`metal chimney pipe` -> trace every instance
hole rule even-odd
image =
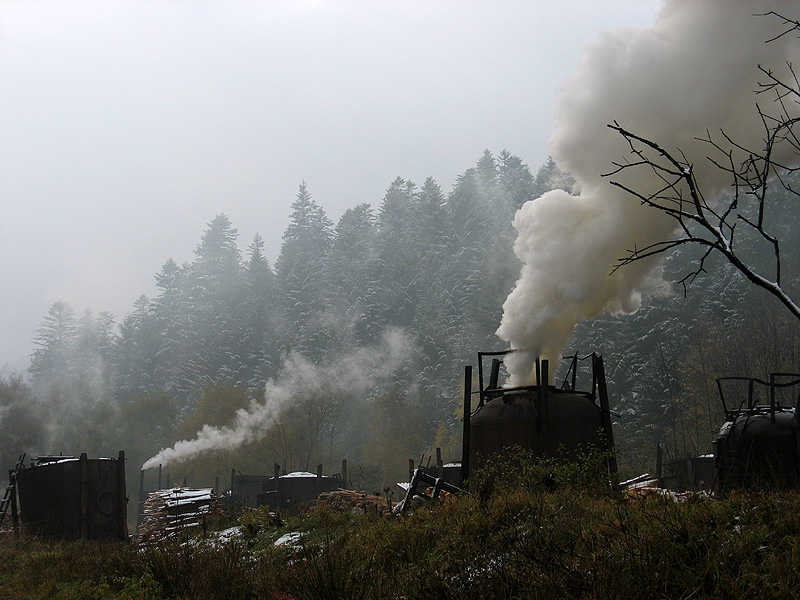
[[[462,455],[460,478],[460,482],[462,489],[469,476],[470,429],[471,405],[471,399],[472,391],[471,387],[472,379],[472,367],[468,364],[465,368],[464,380],[463,415]]]

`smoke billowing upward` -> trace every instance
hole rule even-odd
[[[514,250],[523,263],[522,275],[504,305],[504,315],[497,334],[518,351],[507,359],[511,386],[531,383],[533,362],[538,355],[556,361],[578,323],[605,312],[630,313],[639,309],[643,297],[663,287],[655,260],[640,260],[611,273],[617,262],[631,250],[674,236],[675,222],[657,210],[646,207],[601,176],[613,170],[612,162],[624,160],[630,150],[623,138],[606,126],[615,121],[628,130],[658,142],[664,149],[684,152],[707,197],[723,193],[731,181],[707,160],[709,147],[696,139],[708,130],[713,135],[721,130],[745,147],[761,148],[764,131],[755,106],[760,64],[786,76],[786,64],[799,55],[800,45],[795,34],[765,43],[782,31],[780,18],[754,15],[773,11],[797,19],[797,5],[781,2],[671,0],[664,6],[651,29],[608,32],[587,48],[582,64],[563,86],[554,111],[555,128],[549,140],[551,155],[559,167],[576,178],[576,196],[557,189],[523,205],[513,221],[519,235]],[[615,178],[638,192],[655,191],[661,182],[651,171],[630,169]]]
[[[314,364],[298,354],[290,354],[284,362],[279,376],[267,383],[263,402],[252,402],[248,408],[237,411],[233,425],[220,427],[205,425],[192,440],[181,440],[170,448],[164,449],[144,463],[143,469],[150,468],[190,459],[210,452],[233,449],[261,438],[280,417],[284,409],[310,395],[321,394],[346,394],[357,396],[366,394],[373,388],[392,380],[403,366],[411,345],[406,335],[397,329],[385,332],[379,344],[374,347],[361,348],[337,359],[335,363],[323,366]]]

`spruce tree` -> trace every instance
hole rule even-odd
[[[369,204],[363,203],[344,211],[336,226],[330,252],[327,258],[325,276],[330,296],[331,326],[335,331],[339,349],[344,351],[373,342],[379,334],[374,322],[376,317],[374,310],[377,299],[377,282],[375,278],[377,224],[375,216]]]
[[[276,265],[276,282],[281,311],[281,347],[282,351],[297,350],[309,356],[320,356],[330,344],[331,334],[324,321],[328,300],[325,287],[324,264],[332,239],[332,223],[323,210],[312,198],[303,181],[292,205],[289,225],[283,235],[283,241]]]
[[[33,377],[34,386],[39,388],[57,380],[74,374],[74,366],[72,362],[72,352],[77,333],[77,323],[72,309],[66,302],[59,300],[51,305],[39,328],[33,341],[36,348],[32,355],[31,365],[29,370]]]

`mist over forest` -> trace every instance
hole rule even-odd
[[[120,318],[105,312],[77,314],[63,301],[54,301],[38,328],[27,380],[17,375],[0,380],[0,462],[11,465],[20,453],[113,455],[125,449],[131,486],[139,467],[163,449],[174,449],[157,457],[174,480],[210,486],[218,475],[225,482],[232,467],[244,473],[267,473],[275,461],[287,470],[337,470],[342,459],[349,459],[353,487],[376,490],[403,478],[408,459],[429,456],[440,446],[447,460],[460,460],[463,365],[475,363],[476,351],[505,348],[495,334],[505,300],[519,275],[520,263],[513,253],[513,216],[523,203],[553,189],[571,189],[572,181],[550,160],[533,172],[523,160],[505,150],[495,155],[487,149],[447,193],[430,177],[420,185],[399,177],[390,183],[377,209],[363,203],[346,210],[335,224],[313,197],[313,184],[300,182],[277,261],[269,264],[261,237],[240,241],[236,226],[223,214],[215,215],[200,234],[192,262],[179,264],[168,257],[155,277],[159,294],[135,299],[132,311]],[[599,352],[605,357],[623,471],[648,468],[658,443],[673,457],[706,452],[722,416],[713,379],[725,375],[766,376],[769,372],[798,370],[800,355],[798,324],[723,262],[695,278],[685,297],[681,290],[662,290],[632,317],[605,316],[579,325],[565,354]],[[672,253],[663,265],[664,280],[677,280],[697,256],[689,249]],[[797,233],[786,223],[787,248],[800,248]],[[789,207],[790,195],[778,196],[776,206]],[[204,439],[188,450],[175,442]]]
[[[296,368],[300,358],[323,369],[303,381],[295,379],[294,397],[284,405],[280,419],[233,457],[223,452],[201,458],[217,466],[262,472],[275,461],[289,470],[314,468],[320,461],[328,468],[346,457],[382,475],[398,457],[415,456],[436,444],[444,445],[457,433],[460,369],[478,349],[498,345],[494,334],[505,299],[520,269],[512,253],[512,215],[523,203],[557,182],[557,170],[548,162],[535,177],[521,159],[505,151],[495,156],[487,150],[446,194],[431,177],[419,185],[399,177],[390,183],[377,211],[365,203],[349,208],[335,225],[313,197],[311,184],[300,183],[277,261],[269,264],[260,235],[241,242],[235,225],[223,214],[216,215],[199,235],[193,262],[180,265],[168,258],[155,276],[159,294],[135,299],[132,311],[120,318],[103,312],[78,315],[64,302],[54,301],[39,327],[30,366],[30,385],[12,377],[3,388],[4,462],[26,450],[33,453],[86,452],[105,455],[123,448],[136,468],[162,448],[194,435],[204,425],[226,425],[238,410],[263,400],[268,383],[281,375],[287,362]],[[361,349],[386,348],[388,336],[403,347],[394,366],[344,359]],[[196,478],[206,473],[206,465],[173,467]],[[388,378],[375,370],[393,369]]]
[[[288,215],[268,212],[288,199],[266,203],[260,218],[237,224],[223,212],[211,215],[180,263],[167,255],[154,275],[155,291],[132,299],[126,315],[76,310],[55,297],[37,327],[27,373],[0,376],[0,463],[11,467],[20,453],[110,456],[127,452],[129,487],[135,488],[139,468],[164,467],[170,480],[200,487],[227,481],[232,469],[245,474],[268,474],[276,462],[283,470],[336,472],[347,458],[350,487],[374,492],[406,478],[408,459],[426,460],[440,447],[445,462],[461,459],[463,365],[475,365],[477,352],[510,349],[503,384],[528,385],[535,360],[601,353],[604,359],[622,477],[652,470],[658,445],[669,459],[706,454],[725,417],[714,380],[725,375],[768,379],[770,372],[800,373],[800,307],[793,301],[800,282],[800,233],[796,225],[800,145],[790,131],[800,119],[800,93],[791,61],[800,50],[800,23],[769,10],[754,16],[747,1],[734,6],[674,0],[665,4],[652,28],[608,31],[589,46],[577,70],[564,82],[554,108],[549,160],[533,167],[508,150],[484,150],[445,191],[432,176],[421,182],[397,177],[367,202],[349,206],[334,223],[315,191],[315,180],[299,181]],[[279,235],[239,235],[239,227],[265,231],[287,218],[274,261],[268,255]],[[240,197],[230,189],[227,207]],[[348,183],[363,183],[355,170]],[[563,361],[554,382],[565,376]]]

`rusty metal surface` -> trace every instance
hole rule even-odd
[[[795,409],[784,409],[773,412],[745,412],[723,426],[717,439],[714,443],[715,464],[717,469],[717,491],[724,491],[740,488],[791,488],[800,484],[800,471],[798,426]]]
[[[605,446],[601,433],[603,425],[600,407],[586,394],[560,390],[550,387],[544,397],[544,406],[538,388],[534,387],[522,390],[518,389],[488,401],[472,415],[470,422],[470,446],[469,461],[472,468],[479,468],[482,461],[490,460],[490,456],[506,452],[510,447],[518,446],[541,456],[573,458],[591,446],[601,449]]]
[[[127,538],[127,509],[125,501],[124,469],[117,459],[89,459],[84,456],[79,459],[64,459],[24,469],[19,472],[17,480],[23,533],[49,539],[73,540],[78,539],[119,540]]]
[[[341,488],[343,484],[342,480],[337,477],[319,476],[309,473],[292,473],[278,478],[277,491],[274,477],[268,478],[263,485],[266,501],[272,511],[284,510],[293,516],[297,516],[302,508],[316,501],[319,495],[324,492],[330,492]]]

